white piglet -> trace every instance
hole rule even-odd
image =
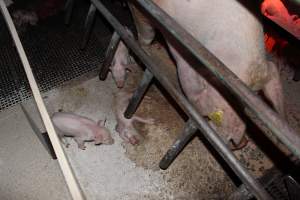
[[[127,72],[130,71],[135,71],[137,67],[137,65],[132,57],[131,57],[127,48],[123,42],[124,41],[120,41],[111,64],[110,69],[113,78],[118,88],[123,88],[125,84],[126,76]],[[133,37],[133,35],[130,30],[127,29],[128,33]]]
[[[134,121],[146,124],[154,124],[154,119],[151,118],[147,119],[137,116],[133,116],[133,117],[129,119],[125,118],[124,113],[129,103],[130,97],[131,99],[132,94],[123,91],[119,91],[116,95],[115,100],[115,112],[117,120],[116,130],[119,134],[121,138],[125,141],[134,145],[138,144],[140,140],[139,138],[141,137],[137,130],[135,128],[133,124]]]
[[[69,137],[73,137],[77,144],[79,149],[85,150],[85,146],[84,143],[88,141],[94,141],[95,145],[100,144],[113,144],[114,142],[113,138],[112,138],[109,130],[105,126],[105,120],[101,120],[97,123],[91,119],[71,113],[62,112],[58,112],[53,114],[52,119],[54,125],[58,130],[58,134],[61,138],[64,136]]]

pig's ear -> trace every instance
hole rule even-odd
[[[97,123],[98,126],[103,127],[105,126],[106,120],[106,119],[102,120],[99,120]]]
[[[127,64],[126,66],[126,70],[130,71],[131,72],[135,71],[137,67],[137,64]]]

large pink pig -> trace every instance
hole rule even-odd
[[[254,2],[231,0],[157,0],[153,0],[157,4],[171,16],[229,68],[234,73],[247,85],[254,91],[262,90],[265,96],[279,113],[284,117],[284,109],[282,89],[279,73],[275,65],[271,62],[267,61],[264,44],[263,28],[253,9],[250,12],[249,7],[251,3],[255,7]],[[208,117],[213,128],[218,130],[233,148],[240,148],[243,141],[246,126],[237,113],[218,90],[219,88],[213,86],[209,83],[210,77],[205,76],[200,72],[196,72],[189,62],[189,60],[182,57],[179,50],[166,38],[172,54],[176,62],[179,79],[181,85],[184,92],[188,98],[196,107],[201,114]],[[141,44],[150,44],[154,37],[154,30],[148,20],[138,11],[131,4],[131,8],[138,32],[139,40]],[[245,3],[248,4],[246,9]]]

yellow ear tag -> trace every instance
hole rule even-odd
[[[223,113],[224,115],[223,111],[220,110],[220,111],[213,112],[208,115],[209,119],[212,120],[215,125],[220,127],[222,125],[223,117]]]

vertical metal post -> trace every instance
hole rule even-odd
[[[67,0],[67,2],[66,2],[64,10],[65,10],[65,15],[64,22],[67,26],[70,22],[70,21],[74,5],[74,0]]]
[[[131,118],[136,111],[144,95],[149,87],[151,82],[153,78],[153,75],[147,68],[144,73],[143,77],[138,87],[135,91],[132,97],[124,114],[125,117],[129,119],[130,118]]]
[[[99,75],[99,79],[101,80],[105,80],[109,71],[109,68],[113,59],[119,43],[121,39],[117,32],[114,32],[112,36],[111,40],[108,47],[107,48],[105,56],[105,58],[101,67]]]
[[[295,81],[300,81],[300,69],[299,68],[300,66],[295,66],[298,68],[295,69],[295,73],[293,79]]]
[[[195,134],[197,131],[198,130],[194,122],[190,119],[186,122],[186,123],[184,128],[182,132],[178,137],[173,144],[169,149],[160,162],[159,167],[164,170],[168,168],[179,154],[184,148],[185,146]]]
[[[95,21],[96,11],[96,7],[91,3],[88,13],[86,18],[84,27],[83,40],[81,44],[80,48],[83,49],[85,48],[88,41],[90,37],[91,32],[93,25],[94,19]]]

